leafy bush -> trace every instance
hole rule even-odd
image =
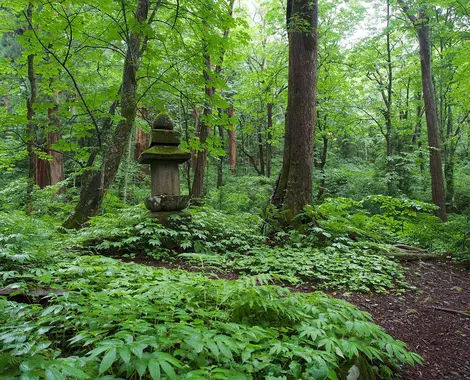
[[[14,209],[19,207],[24,204],[24,200],[26,195],[26,188],[27,182],[25,178],[19,178],[11,181],[0,189],[0,211],[5,211]]]
[[[445,225],[445,229],[444,233],[439,235],[439,242],[448,252],[452,253],[456,260],[460,261],[466,264],[470,264],[470,214],[459,215],[455,214],[449,216],[449,220]]]
[[[338,197],[349,197],[358,200],[370,194],[385,194],[387,189],[386,178],[378,174],[374,168],[358,163],[347,163],[341,162],[341,164],[335,165],[327,168],[326,172],[326,192],[329,196]]]
[[[151,256],[166,254],[171,251],[180,252],[189,250],[202,253],[207,252],[224,252],[228,250],[247,251],[252,245],[261,244],[265,238],[254,233],[258,228],[259,218],[250,214],[237,213],[230,215],[214,210],[209,207],[194,207],[190,209],[190,215],[175,215],[170,218],[168,227],[164,227],[155,219],[148,218],[148,213],[141,204],[139,205],[119,210],[118,214],[112,212],[93,218],[88,227],[71,236],[70,244],[101,252],[107,252],[125,254],[145,253]]]
[[[222,210],[229,213],[247,212],[256,213],[258,209],[266,207],[273,187],[273,179],[258,176],[256,177],[237,177],[235,181],[229,177],[229,182],[225,185],[216,190],[212,191],[207,198],[207,204],[218,210]]]
[[[326,232],[326,236],[332,241],[338,238],[346,238],[352,234],[358,239],[380,243],[402,243],[416,245],[431,249],[435,241],[443,230],[443,225],[437,217],[433,215],[436,207],[433,205],[404,198],[395,198],[387,196],[375,195],[366,197],[359,201],[355,201],[349,198],[329,198],[322,204],[316,207],[307,207],[306,212],[312,215],[320,227]]]

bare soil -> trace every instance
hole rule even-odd
[[[379,324],[392,336],[407,343],[409,349],[421,355],[424,359],[423,365],[415,368],[407,367],[402,370],[400,374],[403,379],[410,380],[420,379],[427,380],[457,380],[470,379],[470,317],[443,309],[466,312],[470,314],[470,276],[468,270],[449,261],[434,261],[430,262],[415,262],[404,265],[408,268],[407,281],[414,288],[399,296],[393,294],[383,295],[354,293],[349,296],[342,294],[333,294],[358,306],[361,310],[369,312],[373,316],[375,323]]]

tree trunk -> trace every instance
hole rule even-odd
[[[265,164],[264,151],[262,133],[262,121],[260,120],[258,124],[257,138],[258,144],[258,154],[260,166],[260,172],[262,176],[265,176]]]
[[[27,130],[28,173],[28,178],[25,205],[25,211],[27,215],[31,215],[33,207],[32,197],[35,181],[35,162],[36,160],[34,150],[34,142],[36,126],[33,121],[35,114],[34,108],[37,90],[34,66],[34,54],[30,54],[27,58],[28,79],[30,86],[30,96],[27,100],[27,117],[28,121]],[[29,3],[27,11],[28,25],[28,29],[31,29],[32,21],[33,7],[32,3]]]
[[[452,108],[450,104],[448,107],[448,113],[446,137],[447,142],[448,146],[447,152],[447,156],[444,167],[446,183],[446,187],[447,203],[450,204],[451,209],[455,208],[454,207],[454,177],[455,155],[457,148],[458,143],[461,137],[461,129],[459,126],[455,132],[453,130],[453,117]]]
[[[387,58],[387,72],[388,76],[387,85],[387,92],[384,98],[386,107],[385,117],[386,119],[386,132],[387,154],[387,170],[389,177],[387,181],[388,187],[388,194],[392,196],[395,192],[395,187],[393,181],[393,175],[395,171],[395,167],[393,159],[393,149],[394,149],[392,117],[393,71],[391,57],[390,24],[390,0],[387,0],[387,31],[386,36]]]
[[[236,175],[237,156],[236,147],[236,138],[235,123],[232,123],[231,129],[228,131],[229,141],[229,151],[230,171],[232,176]],[[235,110],[234,110],[233,106],[229,108],[228,114],[229,118],[233,118],[235,114]]]
[[[425,11],[421,10],[418,17],[410,13],[410,9],[403,0],[397,0],[404,12],[415,27],[418,37],[420,58],[422,83],[428,138],[428,147],[430,154],[430,168],[431,180],[432,200],[435,205],[439,207],[438,215],[443,222],[447,220],[445,199],[444,178],[443,174],[441,153],[439,141],[439,130],[437,110],[432,79],[431,54],[431,47],[429,21]]]
[[[431,177],[432,197],[433,203],[439,207],[438,215],[442,221],[447,221],[445,198],[444,181],[441,154],[439,140],[439,132],[437,112],[432,81],[431,54],[430,31],[428,22],[424,13],[420,13],[418,33],[421,66],[423,93],[424,98],[429,150],[430,154],[430,169]]]
[[[36,154],[34,154],[34,165],[35,171],[34,180],[35,184],[41,189],[43,189],[51,184],[50,179],[50,168],[51,170],[50,162],[46,159],[42,159]],[[44,155],[48,155],[48,149],[41,149],[41,151]]]
[[[287,19],[289,42],[289,64],[288,97],[283,163],[279,179],[270,201],[278,207],[288,211],[291,217],[299,213],[304,206],[312,202],[313,150],[316,98],[317,60],[317,48],[318,4],[317,0],[288,0],[287,7]],[[295,25],[301,20],[301,29]]]
[[[221,187],[223,184],[223,157],[219,157],[218,166],[217,184],[217,188]],[[223,150],[224,148],[224,127],[219,125],[218,128],[219,137],[221,141],[222,147]],[[220,113],[223,110],[219,110]]]
[[[322,199],[325,193],[326,187],[326,182],[325,167],[327,158],[328,144],[328,139],[324,134],[322,137],[323,147],[322,145],[321,160],[319,166],[320,172],[321,174],[319,190],[317,195],[317,199]]]
[[[267,131],[266,152],[266,175],[269,179],[271,176],[272,154],[272,147],[271,143],[272,135],[272,114],[273,104],[268,102],[267,107]]]
[[[60,136],[59,128],[60,128],[60,119],[55,115],[59,105],[55,105],[53,108],[49,108],[48,111],[49,127],[53,126],[55,130],[47,133],[47,138],[44,139],[44,148],[42,148],[43,153],[49,155],[51,159],[42,159],[35,154],[35,184],[42,189],[47,186],[54,185],[60,182],[64,179],[63,172],[63,168],[62,153],[54,150],[50,147],[59,140]],[[61,193],[65,191],[65,187],[63,187],[57,191]]]
[[[141,38],[144,36],[142,30],[138,30],[128,35],[128,43],[126,55],[124,62],[122,86],[121,91],[121,115],[123,119],[119,121],[117,127],[109,145],[103,157],[103,161],[101,171],[94,173],[90,171],[88,175],[84,177],[84,182],[81,187],[80,198],[74,212],[64,224],[65,228],[76,228],[80,227],[91,217],[98,213],[101,203],[107,191],[114,182],[124,151],[127,146],[135,121],[137,109],[136,99],[137,83],[136,76],[141,55]],[[136,20],[141,24],[147,19],[149,6],[149,0],[137,0]]]
[[[215,88],[209,85],[212,79],[210,75],[211,67],[211,58],[207,51],[207,45],[204,52],[204,61],[205,67],[203,71],[203,75],[206,83],[205,88],[206,99],[210,102],[204,106],[203,116],[203,122],[199,124],[200,132],[200,141],[204,151],[198,151],[194,171],[194,179],[191,194],[192,197],[198,199],[202,199],[204,186],[204,171],[207,165],[208,150],[206,141],[210,132],[210,126],[207,122],[212,114],[211,105],[215,92]],[[222,46],[220,53],[220,62],[214,69],[216,76],[220,75],[225,54],[225,50]],[[234,0],[230,0],[228,7],[228,13],[229,17],[232,17],[234,5]],[[224,40],[228,38],[230,31],[229,27],[224,31],[223,38]]]
[[[134,159],[136,161],[138,161],[142,153],[146,150],[148,146],[147,139],[147,134],[142,130],[138,128],[136,132],[135,144]],[[139,112],[140,118],[148,122],[149,111],[145,108],[139,108]]]
[[[211,105],[207,103],[204,107],[202,121],[200,118],[198,127],[199,131],[199,139],[202,149],[198,151],[195,159],[194,174],[194,178],[191,192],[191,196],[196,199],[203,199],[204,181],[204,172],[206,167],[208,154],[207,143],[207,138],[209,137],[210,127],[207,122],[212,114]],[[206,84],[204,91],[209,102],[211,102],[213,98],[215,89],[209,85],[211,78],[210,76],[211,60],[209,55],[204,54],[204,58],[205,68],[203,72]]]
[[[124,158],[124,162],[122,163],[121,170],[123,173],[120,189],[120,195],[122,200],[124,204],[128,204],[129,183],[129,179],[131,168],[131,162],[133,161],[132,152],[132,145],[133,140],[132,131],[131,132],[131,138],[128,139],[128,146],[127,146]]]
[[[58,108],[58,103],[56,106],[48,110],[49,124],[50,126],[54,126],[55,130],[48,133],[48,139],[47,144],[49,148],[49,154],[51,157],[51,161],[49,162],[50,170],[50,185],[55,185],[60,182],[64,180],[64,173],[63,156],[62,152],[56,151],[52,146],[57,143],[60,138],[60,120],[56,115]],[[66,188],[65,186],[62,186],[57,193],[60,194],[65,192]]]

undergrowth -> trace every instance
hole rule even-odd
[[[285,230],[277,224],[277,211],[269,207],[257,217],[248,213],[224,213],[207,206],[191,209],[191,216],[175,216],[165,228],[146,216],[146,211],[140,206],[125,209],[116,214],[106,214],[93,220],[89,227],[72,236],[70,245],[105,255],[133,257],[146,255],[160,261],[184,261],[193,266],[252,275],[267,273],[275,275],[285,283],[296,284],[307,281],[318,289],[341,288],[353,290],[385,292],[392,289],[400,290],[406,287],[403,268],[391,258],[383,255],[397,250],[390,243],[403,243],[426,247],[431,247],[436,244],[432,236],[443,233],[444,229],[438,219],[432,215],[434,206],[420,202],[381,196],[371,196],[359,201],[344,198],[330,199],[317,206],[308,206],[300,217],[304,221],[297,229]]]
[[[398,364],[419,362],[420,358],[415,354],[407,352],[404,344],[393,339],[370,321],[370,316],[347,303],[321,294],[293,294],[284,288],[267,284],[269,276],[246,277],[236,281],[212,280],[202,275],[179,271],[158,270],[134,264],[125,264],[113,259],[96,256],[64,257],[52,264],[44,264],[32,278],[30,286],[65,289],[67,293],[51,297],[47,306],[21,304],[0,299],[0,370],[5,378],[89,379],[144,378],[160,379],[195,378],[280,379],[332,379],[343,378],[349,373],[360,373],[369,378],[389,378]]]
[[[275,223],[275,211],[266,208],[259,216],[248,213],[225,213],[206,206],[190,209],[191,215],[174,216],[166,228],[148,217],[142,205],[114,209],[92,220],[87,228],[65,234],[58,223],[47,216],[28,218],[18,210],[0,214],[0,252],[1,288],[14,289],[16,295],[26,294],[30,304],[18,303],[0,297],[0,368],[5,378],[48,379],[188,378],[213,379],[333,379],[360,376],[367,378],[391,378],[398,365],[420,362],[418,355],[407,352],[404,344],[394,340],[371,322],[370,316],[347,303],[319,293],[299,294],[271,283],[295,284],[304,282],[317,289],[327,288],[383,292],[405,288],[402,266],[383,254],[395,249],[389,244],[398,242],[439,249],[466,237],[456,230],[451,237],[447,226],[436,222],[432,206],[418,202],[379,196],[359,200],[331,199],[318,206],[306,208],[298,229],[284,230]],[[185,261],[188,265],[239,273],[238,281],[216,280],[203,274],[152,268],[102,256],[149,256],[161,261]],[[41,300],[30,295],[31,289],[61,290]]]

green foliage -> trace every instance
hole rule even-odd
[[[174,251],[180,252],[190,250],[200,253],[214,252],[218,253],[235,250],[241,252],[246,251],[253,245],[259,244],[264,241],[264,237],[254,234],[257,228],[259,219],[255,216],[248,214],[238,213],[230,215],[208,208],[191,208],[191,216],[177,215],[171,217],[168,227],[164,227],[155,219],[148,219],[147,212],[142,205],[121,209],[117,212],[111,212],[92,219],[89,226],[71,237],[70,244],[84,247],[101,252],[106,252],[126,254],[144,252],[151,256],[167,256],[169,252]]]
[[[439,241],[442,247],[452,254],[456,260],[460,261],[468,265],[470,264],[470,214],[467,213],[463,215],[451,215],[451,216],[446,224],[444,234],[439,235]]]
[[[443,230],[443,224],[433,214],[435,206],[423,202],[377,195],[365,197],[360,201],[354,201],[349,198],[330,198],[316,208],[308,208],[307,211],[314,215],[319,225],[330,234],[329,239],[334,242],[337,238],[345,238],[352,234],[358,239],[378,243],[401,243],[421,246],[432,249],[435,241]]]
[[[370,316],[343,301],[333,299],[321,294],[293,294],[283,288],[257,284],[267,282],[264,277],[247,277],[237,281],[211,280],[204,276],[176,271],[158,270],[134,264],[124,264],[112,259],[86,256],[77,258],[65,257],[56,264],[44,264],[41,269],[49,275],[33,275],[33,282],[39,286],[58,287],[68,290],[66,294],[50,298],[48,306],[28,305],[0,300],[0,368],[6,378],[68,378],[91,379],[141,376],[147,378],[226,378],[232,376],[239,378],[340,378],[359,362],[368,371],[388,377],[399,363],[413,363],[421,361],[417,355],[407,352],[404,344],[394,340],[380,328],[370,322]]]
[[[376,170],[372,167],[363,165],[359,163],[346,163],[342,162],[326,170],[326,186],[328,195],[335,197],[348,197],[358,200],[370,194],[383,194],[386,190],[386,183],[385,179],[380,177]]]
[[[379,254],[385,251],[393,251],[393,247],[371,241],[354,242],[347,235],[349,226],[337,215],[325,221],[324,226],[320,227],[313,222],[302,230],[285,231],[273,226],[274,209],[268,208],[262,220],[249,214],[228,214],[205,207],[191,209],[191,217],[179,216],[172,217],[168,227],[164,227],[148,217],[140,205],[94,218],[88,227],[71,236],[68,244],[108,255],[134,257],[138,254],[144,254],[163,261],[186,261],[190,266],[241,274],[267,274],[281,281],[294,284],[305,282],[313,283],[317,289],[343,288],[352,290],[384,292],[391,289],[404,287],[403,270],[396,262]],[[345,203],[337,207],[347,213],[347,207]],[[327,207],[332,205],[327,203],[321,208],[322,212],[328,212]],[[270,232],[263,235],[254,231]]]
[[[255,177],[248,177],[244,177],[230,178],[228,183],[216,190],[211,191],[206,202],[214,208],[228,213],[243,212],[247,212],[256,213],[258,210],[266,207],[274,183],[273,179],[259,176]]]

